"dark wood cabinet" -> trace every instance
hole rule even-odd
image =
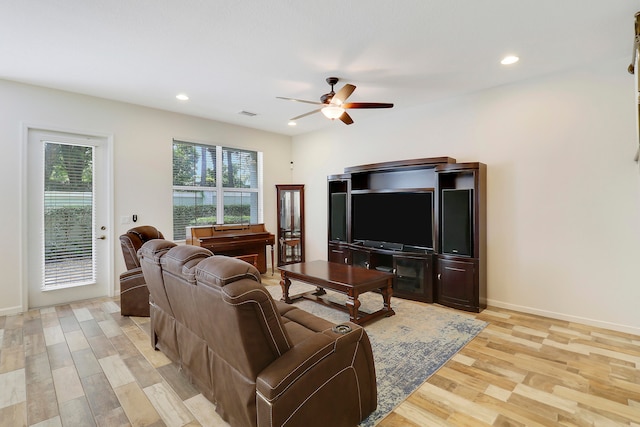
[[[415,254],[376,248],[364,247],[358,244],[340,243],[330,243],[328,261],[386,272],[395,273],[393,292],[395,296],[427,302],[434,302],[433,277],[433,253]]]
[[[328,261],[338,263],[351,265],[351,251],[345,245],[341,244],[330,243],[329,246]]]
[[[278,232],[277,236],[278,242],[278,266],[305,261],[305,240],[304,217],[304,185],[294,185],[276,185],[278,206],[277,219]]]
[[[394,255],[394,272],[396,276],[394,287],[394,295],[405,298],[417,300],[430,303],[434,302],[433,279],[433,259],[432,255],[419,256],[411,255]]]
[[[427,302],[436,302],[455,308],[477,312],[486,307],[486,165],[479,163],[458,163],[448,156],[371,164],[345,168],[344,174],[328,176],[328,261],[335,262],[395,273],[393,289],[395,296]],[[363,211],[358,202],[364,198],[384,200],[388,194],[402,195],[397,200],[408,200],[407,194],[433,194],[416,200],[431,200],[431,206],[426,212],[424,205],[406,203],[396,211],[376,208],[380,202]],[[418,243],[403,241],[413,239],[413,229],[402,228],[401,237],[396,238],[395,228],[392,233],[375,232],[378,223],[381,229],[393,227],[407,217],[405,224],[415,225],[415,234],[421,236]],[[369,234],[385,236],[381,239],[369,238]]]
[[[441,304],[470,311],[479,312],[486,307],[486,165],[482,163],[455,163],[436,167],[438,194],[438,272],[437,299]]]
[[[478,271],[477,267],[477,261],[448,259],[441,256],[438,258],[437,281],[437,286],[438,302],[444,305],[469,311],[478,311],[478,298],[477,275]]]
[[[362,249],[355,248],[351,248],[350,253],[351,251],[351,264],[354,266],[362,267],[367,269],[372,268],[371,256],[370,251]],[[374,267],[378,264],[374,262],[373,267]]]
[[[328,178],[328,214],[329,218],[328,231],[328,238],[329,242],[348,242],[350,234],[350,223],[347,218],[350,218],[350,201],[351,181],[349,175],[335,175]]]

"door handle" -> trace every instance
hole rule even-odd
[[[97,240],[106,240],[106,236],[104,235],[100,235],[102,236],[97,237]]]

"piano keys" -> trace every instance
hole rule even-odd
[[[226,224],[222,225],[216,225],[194,226],[186,227],[186,243],[191,245],[200,246],[210,250],[217,255],[235,256],[257,254],[257,268],[262,274],[267,271],[266,250],[266,246],[271,246],[271,255],[272,275],[274,271],[274,252],[275,238],[274,234],[268,232],[263,224]]]

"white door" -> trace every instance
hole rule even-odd
[[[27,160],[27,262],[28,302],[29,308],[46,306],[102,296],[110,295],[110,231],[107,226],[111,224],[108,192],[109,162],[108,142],[107,138],[30,129],[28,133]]]

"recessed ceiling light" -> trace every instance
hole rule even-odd
[[[178,100],[185,101],[189,100],[189,98],[186,94],[180,93],[182,94],[178,94],[176,97]]]
[[[288,124],[290,126],[296,126],[297,123],[294,121],[289,121]]]
[[[505,57],[501,60],[501,64],[504,65],[509,65],[514,64],[519,61],[519,57],[511,55]]]

